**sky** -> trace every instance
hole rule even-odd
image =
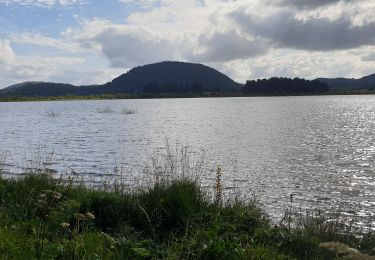
[[[0,88],[26,81],[48,81],[77,84],[101,84],[109,81],[136,66],[168,60],[202,63],[217,69],[239,82],[243,83],[249,79],[265,78],[274,76],[313,78],[322,77],[360,77],[375,73],[375,0],[137,0],[0,0]]]

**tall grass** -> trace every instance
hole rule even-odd
[[[6,162],[6,158],[7,159],[5,155],[0,155],[0,176],[1,178],[4,172],[4,166]]]
[[[202,183],[201,177],[210,170],[209,166],[205,162],[205,151],[201,150],[193,152],[190,148],[178,145],[172,146],[166,138],[163,148],[154,153],[150,160],[151,163],[147,165],[143,170],[149,181],[148,185],[153,185],[159,183],[170,183],[177,180],[191,180],[197,183]]]

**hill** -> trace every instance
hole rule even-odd
[[[338,78],[331,79],[327,78],[318,78],[319,81],[328,85],[328,87],[332,90],[338,90],[342,89],[346,90],[355,89],[368,89],[375,88],[375,74],[371,74],[373,75],[366,76],[359,79]]]
[[[13,96],[34,97],[39,96],[43,97],[60,96],[76,95],[80,96],[102,94],[103,92],[102,87],[94,85],[90,86],[76,86],[69,84],[60,83],[44,82],[31,82],[33,81],[12,85],[4,89],[0,90],[0,96]]]
[[[122,90],[128,93],[144,93],[146,86],[152,86],[156,87],[165,86],[173,86],[177,92],[183,91],[186,86],[192,86],[197,83],[201,84],[204,91],[231,91],[239,89],[240,85],[225,75],[212,68],[199,64],[179,62],[163,62],[159,63],[146,65],[135,68],[115,79],[111,82],[104,85],[109,88],[114,92]]]
[[[68,84],[45,82],[26,82],[10,86],[0,91],[0,96],[23,96],[30,97],[41,96],[45,97],[50,96],[81,95],[120,94],[130,93],[141,94],[146,92],[155,93],[177,93],[190,92],[213,91],[223,92],[232,91],[240,88],[240,85],[222,73],[212,68],[199,64],[179,62],[161,62],[137,67],[122,75],[110,82],[103,85],[87,86],[76,86]]]

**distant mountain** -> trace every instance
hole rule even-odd
[[[338,78],[328,79],[330,78],[318,78],[319,81],[328,85],[328,86],[331,90],[336,89],[366,89],[375,88],[375,74],[371,74],[373,75],[366,76],[359,79]]]
[[[42,82],[25,82],[18,84],[12,85],[4,89],[0,90],[0,94],[7,95],[31,96],[52,96],[65,95],[70,92],[75,92],[77,87],[69,84],[56,83]]]
[[[147,92],[154,93],[174,92],[172,93],[190,92],[213,91],[223,92],[237,90],[242,86],[225,75],[216,70],[201,64],[197,64],[180,62],[163,62],[153,64],[137,67],[122,75],[110,82],[103,85],[87,86],[76,86],[68,84],[45,82],[26,82],[10,86],[4,89],[0,90],[0,95],[5,96],[51,96],[78,95],[94,95],[105,94],[136,93],[138,94]]]

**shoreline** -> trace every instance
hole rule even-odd
[[[320,93],[302,94],[298,93],[294,94],[270,94],[248,95],[243,94],[235,92],[231,93],[208,93],[201,95],[191,95],[187,94],[182,95],[168,94],[159,95],[137,94],[125,94],[103,95],[81,96],[58,96],[36,97],[26,97],[22,96],[6,97],[0,97],[0,103],[21,102],[30,102],[53,101],[71,101],[78,100],[76,101],[91,100],[123,100],[130,99],[128,100],[137,99],[168,99],[201,98],[219,98],[242,97],[287,97],[314,96],[339,96],[362,95],[374,95],[375,91],[359,90],[354,90],[350,91],[332,91],[325,93]]]

